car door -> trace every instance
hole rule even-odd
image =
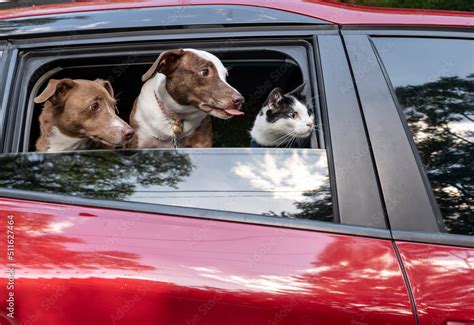
[[[474,95],[474,64],[472,60],[474,50],[473,29],[466,29],[461,31],[444,32],[372,31],[346,31],[344,36],[353,68],[381,183],[393,236],[407,274],[416,307],[419,324],[471,324],[474,320],[474,268],[473,153],[472,148],[474,129],[472,99]]]
[[[71,324],[147,323],[154,324],[239,324],[243,323],[298,324],[415,324],[415,316],[398,254],[388,230],[370,149],[342,41],[336,27],[312,27],[296,37],[309,39],[308,66],[305,71],[314,111],[322,123],[318,140],[308,149],[233,148],[118,151],[84,151],[61,153],[20,152],[23,122],[19,124],[0,160],[0,218],[2,225],[2,269],[7,270],[0,279],[1,315],[5,321],[26,323]],[[22,67],[16,76],[16,94],[9,99],[19,105],[9,121],[25,121],[33,88],[21,88],[17,78],[27,76]],[[198,29],[188,34],[174,30],[159,35],[167,40],[176,37],[198,47],[204,39],[221,39],[210,32]],[[227,45],[240,38],[260,36],[268,38],[285,32],[285,26],[270,26],[248,31],[232,31]],[[92,38],[88,35],[64,42],[65,51],[74,46]],[[42,49],[56,46],[51,42],[37,46]],[[34,48],[36,44],[29,43],[23,50]],[[132,34],[134,43],[141,36]],[[295,36],[293,29],[286,37]],[[120,42],[131,41],[124,36]]]

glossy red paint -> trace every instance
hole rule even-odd
[[[419,325],[445,324],[449,321],[456,321],[460,323],[474,324],[474,249],[439,245],[403,242],[397,242],[397,246],[401,255],[412,289],[418,312]]]
[[[391,242],[386,240],[219,221],[14,200],[0,198],[0,228],[5,230],[7,215],[13,215],[15,222],[15,299],[16,317],[24,324],[103,324],[107,323],[152,324],[414,324],[414,317],[398,262]],[[3,271],[0,280],[0,311],[4,311],[6,306],[5,275]],[[2,246],[1,268],[5,269],[5,250]],[[5,244],[5,231],[2,230],[1,245]]]
[[[291,1],[281,0],[268,1],[264,0],[162,0],[116,0],[114,1],[90,1],[31,7],[25,7],[0,11],[0,19],[6,19],[30,16],[38,16],[62,14],[66,13],[121,9],[127,9],[168,6],[203,5],[223,4],[230,5],[241,5],[270,8],[296,13],[324,20],[342,25],[419,25],[474,27],[474,13],[466,12],[423,10],[391,9],[345,5],[331,1],[305,0],[295,0]]]

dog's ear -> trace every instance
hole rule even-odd
[[[162,73],[166,75],[174,71],[178,65],[180,59],[184,54],[184,49],[173,49],[175,50],[170,50],[162,52],[157,59],[149,69],[142,77],[142,81],[144,82],[151,78],[156,72]]]
[[[111,84],[108,80],[104,80],[99,78],[94,81],[100,84],[100,85],[104,87],[111,96],[113,99],[114,97],[114,92],[113,88]]]
[[[69,78],[59,80],[53,79],[49,80],[48,84],[41,94],[34,98],[34,102],[38,104],[46,102],[50,99],[54,99],[54,97],[63,96],[74,86],[74,81]]]
[[[263,106],[269,106],[271,110],[272,109],[277,109],[278,107],[279,102],[283,99],[283,94],[281,89],[280,88],[276,88],[272,90],[268,96]]]

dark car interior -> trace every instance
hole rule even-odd
[[[267,96],[273,88],[280,87],[285,91],[289,91],[295,88],[303,82],[303,75],[301,69],[296,61],[284,53],[271,50],[257,50],[252,51],[227,51],[216,54],[228,69],[229,73],[227,80],[229,84],[236,88],[245,98],[243,109],[245,115],[226,120],[213,118],[214,142],[214,147],[248,147],[250,140],[249,132],[258,113]],[[142,86],[141,77],[158,56],[154,55],[138,55],[136,56],[121,56],[90,58],[81,58],[80,60],[66,59],[57,60],[48,66],[50,74],[41,80],[41,75],[31,80],[30,87],[35,88],[34,97],[45,88],[49,79],[60,79],[65,78],[93,80],[97,78],[108,80],[112,83],[118,103],[119,114],[127,123],[135,99],[139,94]],[[39,126],[38,119],[43,105],[35,105],[31,115],[28,145],[29,151],[35,151],[35,143],[39,136]],[[303,146],[309,147],[309,140]]]

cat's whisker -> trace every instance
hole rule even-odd
[[[284,148],[288,148],[291,143],[296,137],[296,131],[291,131],[291,132],[287,134],[288,138],[286,138],[284,142],[286,142],[286,146],[285,144]],[[282,144],[281,142],[280,145]]]
[[[285,138],[278,142],[275,146],[280,148],[280,146],[286,142],[287,142],[290,137],[291,136],[286,136]]]
[[[280,141],[276,144],[276,147],[278,147],[289,140],[292,136],[292,134],[295,132],[293,131],[289,133],[284,135]]]
[[[289,139],[292,135],[293,131],[292,132],[285,134],[274,141],[278,142],[277,143],[277,146],[281,145],[283,143]]]
[[[296,140],[298,139],[297,136],[293,136],[293,137],[289,143],[288,146],[288,148],[292,148],[293,145]]]

